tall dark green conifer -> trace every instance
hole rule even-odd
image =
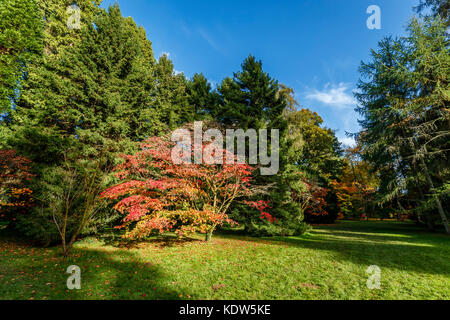
[[[222,96],[222,104],[215,110],[213,110],[213,115],[222,123],[244,129],[252,128],[257,130],[261,128],[278,127],[281,125],[283,112],[286,107],[286,102],[278,96],[279,87],[278,82],[263,71],[261,61],[257,61],[255,57],[250,55],[242,64],[242,70],[234,74],[234,78],[228,78],[224,79],[219,89]]]
[[[422,22],[413,19],[409,29],[409,36],[397,40],[387,39],[380,42],[378,51],[372,53],[372,61],[361,65],[362,79],[359,84],[360,93],[356,95],[361,105],[357,109],[363,117],[361,124],[363,128],[359,138],[364,147],[364,157],[373,163],[381,175],[381,184],[378,193],[380,202],[406,200],[413,201],[420,215],[424,215],[429,228],[433,227],[434,216],[438,216],[449,233],[445,210],[442,201],[448,201],[448,157],[449,117],[449,65],[448,38],[445,32],[445,25],[442,20],[427,18]],[[418,198],[410,198],[417,194]]]
[[[188,83],[183,73],[175,73],[173,62],[164,53],[158,60],[154,69],[154,76],[156,80],[156,84],[152,104],[152,110],[154,110],[160,119],[159,125],[155,127],[154,134],[159,134],[170,129],[174,129],[182,125],[187,122],[192,122],[194,119],[194,112],[193,107],[189,105],[187,88]]]
[[[71,137],[59,134],[59,125],[63,125],[69,116],[57,120],[57,124],[53,121],[49,121],[48,113],[56,115],[64,109],[68,114],[73,112],[67,109],[58,93],[63,90],[67,90],[66,80],[57,74],[65,50],[75,47],[79,43],[81,36],[81,30],[67,27],[70,15],[67,9],[74,2],[69,0],[36,0],[39,7],[29,11],[33,14],[37,14],[43,26],[42,37],[44,53],[27,66],[25,75],[18,93],[17,110],[11,114],[9,121],[4,125],[13,130],[4,138],[4,142],[37,163],[57,163],[62,160],[61,150],[72,144]],[[98,5],[101,1],[79,0],[76,4],[80,10],[80,27],[84,28],[92,23],[94,18],[99,11]],[[52,91],[56,86],[56,92]]]
[[[216,90],[212,90],[211,86],[206,77],[202,74],[195,74],[188,84],[189,105],[193,107],[195,115],[195,120],[201,120],[205,119],[212,118],[211,111],[216,110],[218,104],[220,100],[220,97]]]
[[[425,9],[426,8],[430,8],[434,16],[439,16],[446,21],[448,27],[450,24],[450,2],[447,0],[420,0],[419,6],[415,7],[415,8],[417,12],[422,13]]]
[[[84,146],[83,151],[86,157],[95,157],[99,149],[114,152],[126,150],[127,141],[137,141],[151,134],[155,119],[159,119],[159,114],[151,106],[154,87],[153,68],[155,63],[150,43],[146,38],[144,29],[137,27],[131,18],[123,18],[118,7],[114,5],[108,12],[102,11],[95,19],[95,25],[89,24],[82,27],[80,41],[68,48],[56,59],[52,59],[39,69],[40,73],[34,74],[25,88],[16,111],[13,116],[18,132],[24,127],[44,127],[46,131],[53,130],[64,138],[71,139]]]
[[[0,113],[11,111],[12,103],[20,92],[20,83],[28,64],[41,55],[43,47],[42,33],[43,23],[36,0],[2,0],[0,3]]]

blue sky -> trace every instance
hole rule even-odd
[[[327,127],[334,129],[342,142],[351,142],[344,132],[358,132],[358,114],[354,112],[355,103],[352,93],[359,78],[358,69],[361,60],[368,60],[370,48],[375,48],[378,41],[389,35],[405,35],[405,27],[414,13],[412,9],[420,0],[271,0],[242,0],[210,1],[200,0],[104,0],[103,7],[118,2],[124,16],[132,16],[136,23],[145,27],[156,57],[167,52],[175,65],[175,69],[190,77],[197,72],[201,72],[214,84],[238,71],[243,60],[251,53],[262,61],[264,70],[279,81],[293,88],[301,105],[319,113]],[[365,24],[370,15],[366,11],[370,5],[378,5],[381,10],[381,30],[369,30]]]

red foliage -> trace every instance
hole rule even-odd
[[[328,204],[325,199],[329,191],[328,189],[320,186],[313,180],[307,179],[304,175],[301,179],[305,189],[300,192],[293,192],[293,199],[300,204],[305,216],[325,216],[329,213],[325,210]],[[298,173],[302,175],[302,173]]]
[[[256,209],[260,212],[260,217],[261,219],[265,219],[270,222],[273,223],[273,222],[277,222],[276,218],[274,217],[269,213],[264,210],[271,207],[269,205],[269,201],[265,201],[261,200],[258,201],[244,201],[245,203],[246,204]]]
[[[175,143],[163,138],[156,137],[146,140],[141,146],[142,150],[133,155],[125,155],[121,157],[125,160],[115,168],[115,176],[123,181],[101,193],[103,198],[118,200],[114,208],[120,212],[126,215],[120,228],[127,228],[129,232],[124,236],[132,238],[142,238],[155,231],[163,232],[168,231],[174,231],[180,236],[195,232],[209,233],[214,231],[217,226],[226,223],[235,224],[226,214],[230,204],[238,198],[249,194],[251,175],[254,168],[246,164],[176,164],[172,161],[171,153]],[[221,149],[215,152],[221,152],[225,159],[227,151]],[[192,147],[191,155],[195,154]]]
[[[31,196],[32,192],[27,186],[27,184],[33,176],[31,173],[31,161],[21,156],[18,156],[14,150],[0,150],[0,211],[1,217],[4,217],[9,208],[15,210],[19,209],[23,210],[31,206],[32,202]]]
[[[307,186],[310,197],[309,201],[305,209],[305,215],[316,216],[324,216],[329,214],[325,209],[327,205],[325,198],[329,191],[328,189],[321,187],[314,183],[304,182]]]

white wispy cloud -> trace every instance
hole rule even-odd
[[[314,100],[318,101],[324,104],[339,108],[344,108],[355,105],[356,101],[354,98],[349,84],[342,82],[336,85],[330,83],[326,84],[322,90],[313,89],[308,91],[306,95],[306,99]]]
[[[203,28],[199,28],[198,31],[201,37],[214,49],[219,52],[221,52],[221,50],[219,46],[218,46],[214,40]]]
[[[188,27],[184,21],[180,21],[180,25],[181,29],[184,33],[186,37],[190,37],[192,33],[190,28]]]
[[[349,146],[354,147],[356,144],[355,140],[353,138],[349,137],[340,137],[342,138],[338,138],[341,143],[347,146]]]

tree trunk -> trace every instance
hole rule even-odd
[[[63,251],[62,249],[63,258],[64,258],[68,257],[70,249],[70,245],[64,244],[63,245],[63,249],[62,247]]]
[[[428,169],[423,159],[421,159],[421,163],[424,171],[425,176],[430,187],[430,191],[435,201],[438,208],[438,211],[441,217],[441,219],[444,225],[447,234],[450,234],[450,230],[448,225],[448,221],[440,200],[434,189],[434,185],[428,171]]]
[[[423,216],[425,216],[425,220],[428,228],[430,231],[434,231],[434,225],[430,215],[429,212],[422,210],[420,210]],[[415,177],[416,182],[420,197],[421,197],[422,201],[425,201],[425,197],[423,193],[422,189],[417,178],[417,172],[415,172],[416,178]]]
[[[212,236],[212,232],[207,232],[206,234],[205,241],[208,242],[210,241]]]
[[[63,249],[63,257],[66,258],[69,254],[70,248],[69,246],[65,246]]]
[[[422,201],[425,201],[425,197],[419,182],[417,168],[416,169],[416,164],[413,164],[413,172],[415,176],[415,179],[414,179],[418,189],[420,197],[421,197]],[[429,230],[434,231],[434,225],[429,212],[422,210],[420,210],[423,216],[425,216],[425,220],[428,228]]]
[[[419,182],[417,168],[415,162],[413,161],[412,165],[416,183],[419,191],[419,193],[423,201],[425,201],[425,197],[423,193]],[[434,230],[434,226],[429,212],[421,210],[425,216],[427,226],[430,230]],[[428,183],[430,183],[432,179],[429,179],[428,171],[425,163],[423,159],[421,159],[421,164],[426,172],[427,178]],[[409,140],[410,146],[413,153],[417,151],[415,144],[413,140]],[[448,233],[448,223],[446,226],[446,230]],[[403,130],[403,135],[406,135],[404,128]],[[433,184],[431,183],[430,187],[433,188],[432,186]],[[440,207],[440,202],[438,198],[439,205]],[[427,153],[427,151],[425,148],[425,153]]]

